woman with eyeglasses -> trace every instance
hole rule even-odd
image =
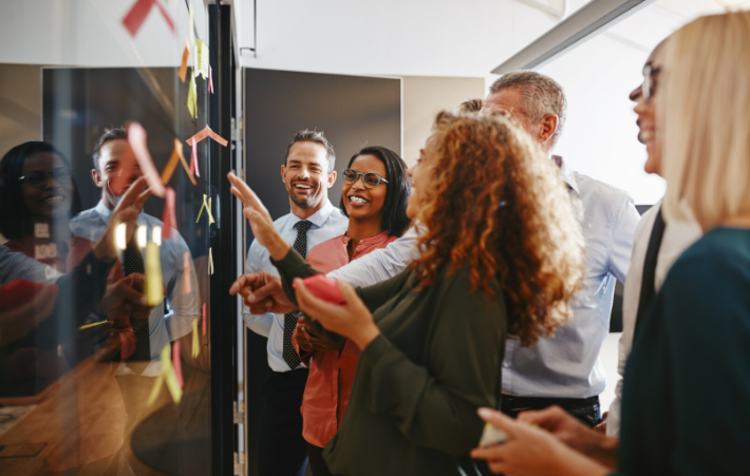
[[[316,273],[287,243],[272,237],[278,234],[266,209],[250,188],[231,174],[232,192],[242,200],[255,237],[265,246],[279,271],[287,293],[323,335],[347,337],[360,351],[349,405],[338,432],[322,452],[331,473],[339,475],[446,475],[477,474],[467,454],[479,441],[484,425],[476,413],[477,407],[499,405],[505,340],[510,332],[528,346],[560,325],[570,313],[567,304],[583,280],[583,239],[570,198],[559,177],[559,170],[525,133],[503,118],[440,113],[417,165],[408,171],[413,180],[406,214],[424,228],[419,239],[419,254],[403,273],[373,286],[355,289],[339,280],[338,287],[346,302],[340,306],[314,297],[301,280],[295,280],[296,295],[290,287],[293,279]]]
[[[364,148],[352,157],[343,173],[341,208],[349,219],[347,232],[315,246],[308,252],[307,262],[318,271],[328,273],[377,249],[383,248],[403,234],[410,224],[406,209],[410,188],[406,164],[395,152],[384,147],[374,146]],[[302,360],[310,369],[305,389],[301,411],[303,416],[303,436],[307,444],[310,468],[315,476],[331,475],[322,457],[323,449],[338,430],[348,404],[360,349],[351,341],[332,342],[315,331],[300,318],[292,340]]]

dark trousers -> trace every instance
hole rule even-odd
[[[266,398],[266,408],[261,422],[259,443],[258,466],[259,476],[295,476],[300,470],[307,456],[306,443],[302,436],[303,421],[300,409],[304,390],[308,374],[308,369],[299,369],[294,371],[284,372],[274,372],[268,381],[263,385],[261,392]]]
[[[580,399],[560,398],[514,397],[516,396],[503,395],[501,411],[505,414],[513,418],[517,417],[518,413],[529,410],[540,410],[550,406],[557,405],[576,418],[588,426],[593,427],[601,422],[601,410],[598,396]]]
[[[333,475],[328,468],[326,463],[322,455],[324,448],[313,445],[308,442],[307,445],[307,452],[309,460],[309,466],[313,476],[333,476]]]

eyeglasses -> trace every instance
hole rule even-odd
[[[651,99],[654,95],[656,91],[658,83],[658,76],[661,71],[661,68],[655,68],[650,64],[648,64],[644,67],[643,72],[644,80],[641,89],[644,99],[647,100]]]
[[[68,167],[58,167],[50,170],[34,170],[23,176],[19,177],[18,181],[26,181],[32,186],[39,188],[45,187],[50,177],[54,177],[57,182],[61,184],[67,184],[71,182],[72,178],[72,169]]]
[[[367,173],[361,173],[354,169],[347,169],[343,171],[344,181],[346,184],[353,185],[358,181],[361,175],[363,178],[363,185],[368,189],[374,189],[382,182],[388,184],[389,182],[378,174],[373,172]]]

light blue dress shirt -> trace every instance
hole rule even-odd
[[[247,307],[243,305],[243,318],[248,328],[260,335],[268,337],[267,349],[269,367],[276,372],[285,372],[291,370],[283,358],[283,347],[284,315],[269,313],[259,315],[251,314]],[[348,218],[337,208],[327,199],[322,208],[308,218],[312,225],[307,232],[307,247],[308,251],[318,244],[345,233],[348,228]],[[268,251],[254,239],[247,253],[245,272],[250,273],[262,271],[278,276],[278,272],[275,266],[271,263]],[[274,224],[286,242],[293,246],[299,232],[293,227],[302,219],[290,212],[276,220]],[[305,368],[304,364],[300,364],[297,368]]]
[[[563,163],[561,173],[571,192],[578,196],[584,208],[583,231],[586,246],[585,259],[586,274],[584,285],[571,304],[573,315],[568,323],[557,330],[554,338],[544,338],[530,348],[521,348],[516,339],[510,337],[507,341],[502,374],[503,393],[516,396],[539,397],[584,398],[600,394],[606,386],[605,371],[598,358],[601,348],[608,333],[616,279],[624,282],[628,271],[635,229],[640,217],[631,198],[627,194],[608,185],[568,169]],[[400,273],[417,254],[416,241],[418,235],[414,228],[398,240],[328,274],[332,278],[345,280],[354,286],[368,286]]]
[[[167,289],[167,301],[171,310],[170,314],[165,316],[163,304],[155,306],[149,316],[151,362],[143,372],[143,376],[157,376],[161,373],[160,352],[164,346],[191,332],[193,320],[201,317],[200,299],[198,293],[199,288],[194,266],[190,259],[191,286],[192,292],[183,295],[184,252],[189,252],[188,246],[177,230],[173,229],[171,239],[163,240],[160,249],[160,262],[164,284]],[[70,229],[75,235],[95,242],[99,240],[103,234],[112,212],[101,200],[95,208],[83,211],[70,221]],[[163,223],[156,218],[141,212],[136,222],[136,226],[147,225],[149,238],[154,226],[163,227]],[[122,363],[116,371],[116,376],[132,373],[131,369]],[[120,262],[123,262],[122,250],[120,252]]]

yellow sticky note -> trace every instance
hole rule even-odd
[[[149,242],[146,247],[146,278],[145,276],[146,299],[147,305],[154,306],[161,304],[164,298],[164,293],[162,275],[160,264],[160,259],[159,246],[153,242]]]
[[[159,375],[155,381],[150,395],[147,401],[147,406],[152,406],[159,394],[164,379],[162,375]]]
[[[202,62],[203,46],[203,39],[196,39],[195,42],[196,45],[194,59],[194,69],[196,76],[200,74]]]
[[[195,80],[195,71],[193,71],[191,75],[187,100],[187,107],[190,114],[192,118],[197,118],[197,100]]]
[[[209,248],[209,253],[208,270],[208,274],[211,275],[214,273],[214,266],[212,256],[212,248]]]
[[[191,3],[193,2],[189,1],[187,2],[189,17],[189,23],[188,27],[189,31],[189,37],[191,44],[195,44],[194,23],[194,15]]]
[[[201,75],[207,80],[209,73],[209,50],[206,44],[202,44],[201,49],[202,47],[202,52],[200,58],[201,59],[200,68]]]
[[[180,401],[183,393],[171,362],[171,347],[168,343],[161,351],[160,356],[162,367],[162,375],[166,383],[173,400],[177,405]]]
[[[212,211],[211,213],[212,207],[212,199],[210,198],[208,198],[208,203],[207,210],[209,221],[209,225],[215,223],[215,221],[212,215]]]
[[[200,348],[198,329],[198,319],[193,319],[193,329],[192,352],[192,357],[196,359],[199,355]]]

